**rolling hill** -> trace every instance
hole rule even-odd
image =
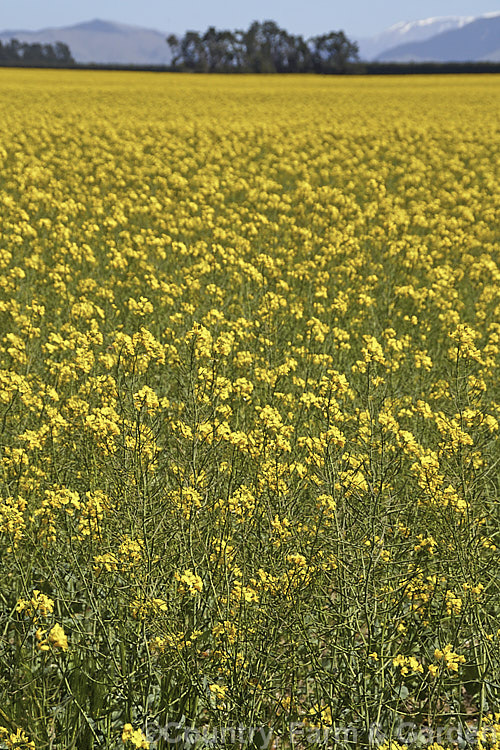
[[[96,19],[91,21],[67,27],[42,29],[38,31],[8,30],[0,32],[0,40],[4,42],[16,37],[20,42],[35,43],[53,43],[60,40],[69,46],[75,61],[82,63],[114,63],[121,64],[156,65],[169,64],[171,57],[170,52],[165,40],[166,34],[157,31],[118,23]]]

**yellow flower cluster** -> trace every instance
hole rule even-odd
[[[35,750],[35,743],[29,740],[28,736],[23,730],[18,728],[15,733],[10,731],[4,727],[0,727],[0,739],[8,750]]]
[[[406,656],[399,654],[392,659],[393,666],[399,667],[402,675],[407,675],[411,672],[418,673],[423,673],[424,670],[422,664],[413,656]]]
[[[174,577],[179,583],[179,590],[181,593],[188,592],[193,596],[202,591],[203,587],[203,581],[199,575],[189,570],[185,570],[182,574],[176,571]]]
[[[465,663],[466,660],[464,655],[455,653],[451,644],[446,644],[442,650],[438,649],[435,650],[434,655],[438,662],[443,662],[448,670],[458,673],[459,665]]]
[[[49,651],[51,645],[64,651],[68,651],[68,642],[67,637],[62,626],[56,623],[47,634],[44,630],[38,629],[36,633],[37,646],[40,651]]]
[[[129,745],[135,748],[139,748],[144,750],[148,750],[150,745],[140,729],[135,729],[134,731],[132,724],[127,723],[123,726],[122,737],[122,742],[125,744],[131,743]]]
[[[48,596],[36,589],[35,588],[30,599],[26,599],[20,598],[17,602],[16,607],[16,611],[25,615],[35,620],[40,617],[44,618],[53,613],[54,601]]]

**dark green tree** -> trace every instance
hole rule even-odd
[[[44,44],[42,50],[42,54],[43,58],[47,65],[52,66],[52,65],[56,66],[59,61],[57,57],[56,52],[54,48],[51,44]]]
[[[56,42],[55,45],[37,43],[22,43],[15,38],[4,44],[0,43],[0,63],[6,65],[19,66],[66,67],[76,64],[67,45],[61,42]]]
[[[332,32],[314,37],[309,40],[313,69],[317,73],[345,73],[348,68],[349,64],[358,60],[358,45],[347,38],[342,30],[338,32]]]
[[[22,61],[23,55],[23,47],[21,43],[17,39],[13,38],[5,46],[8,61],[14,63]]]
[[[181,40],[174,34],[170,34],[166,39],[167,45],[169,46],[172,57],[171,65],[174,69],[178,67],[182,60],[181,53]]]
[[[298,73],[311,71],[311,56],[309,48],[306,42],[301,35],[294,36],[286,33],[282,41],[281,51],[283,68],[282,72]]]
[[[273,21],[267,20],[262,22],[254,21],[246,31],[217,30],[214,26],[209,27],[203,35],[195,31],[188,31],[181,39],[172,34],[166,40],[172,53],[172,68],[180,70],[208,72],[297,73],[301,72],[338,73],[346,72],[351,62],[357,60],[357,45],[349,41],[343,31],[324,34],[305,41],[302,36],[290,34]]]
[[[209,72],[229,72],[241,64],[241,50],[236,36],[233,32],[226,30],[221,31],[212,26],[207,29],[202,39],[205,49],[205,53]]]
[[[42,65],[45,61],[45,51],[40,43],[36,43],[30,44],[25,43],[22,45],[23,51],[22,58],[24,64],[28,65]]]
[[[188,31],[182,39],[180,44],[182,61],[185,68],[198,72],[208,72],[208,61],[203,41],[199,33],[195,31]]]
[[[302,37],[289,34],[286,30],[282,29],[273,21],[266,21],[262,23],[254,22],[244,36],[244,40],[246,51],[247,64],[252,72],[292,73],[308,71],[310,65],[309,60],[310,56],[308,46]]]
[[[62,65],[72,65],[76,63],[71,53],[69,46],[63,42],[57,41],[54,46],[54,52],[57,64]]]
[[[275,22],[271,21],[259,22],[255,21],[243,35],[243,42],[245,49],[245,60],[247,69],[252,72],[257,73],[273,73],[277,72],[276,65],[276,50],[279,37],[281,31]]]

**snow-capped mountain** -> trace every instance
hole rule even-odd
[[[358,40],[361,60],[386,59],[381,53],[400,45],[412,42],[421,42],[444,32],[460,29],[465,26],[480,18],[490,18],[499,15],[499,13],[490,13],[479,17],[469,16],[434,17],[410,22],[402,21],[395,24],[384,31],[372,37]]]
[[[157,65],[168,64],[172,58],[166,40],[166,34],[149,29],[96,19],[68,27],[42,29],[38,31],[9,30],[0,32],[0,40],[4,42],[16,37],[20,42],[33,43],[53,43],[60,41],[68,45],[75,60],[82,63]]]
[[[376,60],[392,62],[443,62],[500,61],[500,14],[476,19],[458,28],[442,32],[423,41],[401,44],[384,51],[378,56]]]

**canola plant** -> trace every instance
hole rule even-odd
[[[468,731],[483,750],[500,749],[499,511],[500,311],[498,152],[498,76],[359,77],[211,76],[107,72],[4,70],[0,72],[0,469],[0,746],[7,748],[75,748],[168,747],[164,727],[262,727],[277,747],[302,747],[312,732],[356,731],[350,747],[368,747],[375,726],[383,750],[398,750],[419,740],[397,735],[402,721],[433,734],[433,750],[454,747],[445,731]],[[235,746],[259,746],[250,735]],[[176,746],[195,747],[184,734]]]

